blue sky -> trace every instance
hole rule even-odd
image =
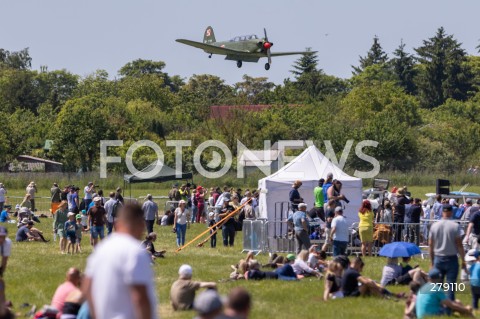
[[[201,41],[205,27],[211,25],[214,29],[217,40],[229,39],[236,35],[253,33],[261,35],[266,26],[270,40],[275,43],[271,51],[303,50],[307,46],[319,51],[319,64],[327,73],[342,77],[350,77],[352,64],[357,65],[359,55],[364,55],[370,46],[374,35],[378,35],[385,50],[390,54],[403,39],[409,51],[422,44],[422,40],[433,35],[438,27],[444,26],[449,34],[454,34],[469,54],[475,54],[480,36],[480,1],[472,0],[453,1],[439,0],[337,0],[333,1],[315,0],[296,1],[288,0],[236,0],[176,0],[172,1],[150,0],[21,0],[2,0],[0,14],[0,47],[15,51],[29,46],[33,61],[33,68],[37,69],[42,65],[47,65],[50,70],[64,68],[81,75],[89,74],[98,69],[106,69],[113,79],[121,65],[138,58],[166,61],[168,73],[188,77],[194,74],[208,73],[220,76],[230,83],[240,82],[244,73],[253,76],[268,76],[275,84],[292,75],[289,71],[296,56],[274,58],[270,71],[263,70],[264,59],[257,63],[244,63],[242,68],[238,69],[233,61],[224,61],[222,56],[215,56],[210,60],[203,51],[174,42],[177,37]]]

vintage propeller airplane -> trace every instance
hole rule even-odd
[[[209,58],[211,58],[213,54],[222,55],[226,55],[225,59],[230,60],[237,61],[237,67],[242,68],[242,62],[258,62],[259,59],[264,57],[268,58],[268,62],[265,65],[265,69],[269,70],[272,62],[271,58],[276,56],[297,55],[304,54],[308,52],[282,52],[272,53],[271,50],[273,43],[268,40],[266,29],[264,29],[265,38],[260,38],[255,35],[238,36],[228,41],[217,42],[212,27],[208,26],[205,31],[203,41],[203,43],[184,39],[177,39],[176,41],[187,45],[202,49],[207,53],[209,53]]]

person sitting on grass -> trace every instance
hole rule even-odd
[[[192,270],[191,266],[187,265],[182,265],[179,269],[179,279],[173,283],[171,289],[170,294],[170,298],[172,306],[175,311],[186,310],[192,309],[196,291],[202,288],[212,289],[216,289],[217,285],[213,282],[202,282],[192,281]]]
[[[254,261],[254,253],[255,252],[251,251],[247,254],[246,259],[241,259],[237,265],[230,265],[233,270],[233,271],[230,275],[230,279],[238,280],[239,279],[245,279],[245,275],[248,271],[249,269],[249,265],[251,261]]]
[[[43,232],[37,228],[36,227],[32,227],[30,230],[30,234],[35,238],[35,241],[49,242],[49,240],[46,240],[44,236],[43,237]]]
[[[384,287],[390,284],[395,284],[396,280],[400,275],[401,277],[402,269],[400,265],[398,265],[398,258],[393,258],[387,257],[387,263],[383,268],[382,273],[382,277],[380,283],[382,287]]]
[[[325,261],[327,257],[326,252],[322,251],[319,251],[319,246],[317,245],[312,245],[309,250],[309,254],[307,262],[308,266],[312,268],[321,272],[323,272],[323,269],[327,267],[329,263]]]
[[[245,279],[248,280],[254,280],[273,279],[278,279],[278,276],[276,272],[265,272],[260,270],[261,265],[260,264],[257,260],[251,260],[248,265],[248,269],[249,269],[245,274]]]
[[[62,313],[66,300],[70,293],[74,291],[79,289],[81,281],[82,275],[79,269],[73,267],[68,270],[66,274],[66,278],[64,282],[58,286],[54,294],[50,305],[59,311],[59,318]]]
[[[287,280],[285,281],[292,280],[296,280],[298,279],[296,274],[294,271],[292,266],[295,261],[295,255],[289,253],[285,259],[285,264],[284,264],[275,270],[279,280]]]
[[[322,276],[320,272],[308,266],[307,261],[309,253],[307,250],[302,250],[298,255],[293,266],[293,268],[297,276],[302,276],[298,278],[301,278],[307,276],[315,276],[319,278]]]
[[[200,293],[194,301],[193,307],[197,314],[196,319],[208,319],[225,318],[223,315],[223,305],[221,297],[218,295],[217,291],[209,289]]]
[[[407,298],[405,308],[404,315],[404,319],[415,319],[416,317],[416,300],[418,292],[421,287],[422,286],[418,283],[413,281],[411,281],[409,285],[410,289],[410,292]]]
[[[341,283],[343,271],[342,265],[337,262],[333,261],[329,263],[325,282],[324,295],[324,301],[331,299],[343,298],[343,293],[341,290]]]
[[[5,206],[5,210],[2,211],[0,215],[0,222],[3,223],[8,222],[10,219],[11,206],[10,205],[6,205],[8,206]]]
[[[64,228],[64,232],[65,232],[68,244],[67,247],[67,254],[70,254],[70,248],[72,251],[72,255],[75,251],[76,239],[76,232],[78,227],[77,223],[75,219],[75,213],[71,212],[70,211],[67,215],[68,219],[69,220],[65,222]]]
[[[41,239],[42,238],[37,238],[32,235],[30,231],[31,228],[33,227],[34,223],[33,221],[27,221],[26,224],[22,225],[18,230],[16,234],[16,241],[18,242],[31,241],[40,241]]]
[[[387,297],[392,295],[390,292],[379,285],[371,279],[361,275],[364,265],[365,265],[363,261],[360,257],[356,257],[351,263],[349,268],[344,271],[342,278],[341,286],[344,296],[347,297],[370,296]],[[396,297],[400,297],[403,295],[400,294]]]
[[[151,233],[147,235],[145,239],[142,243],[142,245],[152,257],[152,261],[156,258],[162,258],[166,257],[163,255],[167,252],[165,250],[157,252],[155,249],[154,244],[157,238],[157,234],[155,232],[151,232]]]
[[[417,294],[415,308],[416,306],[416,315],[418,319],[426,317],[442,315],[446,314],[448,309],[453,312],[458,312],[461,316],[474,318],[471,306],[464,306],[459,300],[453,301],[448,299],[443,289],[442,285],[438,285],[442,282],[442,274],[438,269],[432,268],[428,274],[430,279],[428,283],[422,286]]]

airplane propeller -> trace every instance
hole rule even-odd
[[[272,62],[271,57],[271,53],[270,49],[273,45],[273,43],[269,42],[268,39],[266,28],[264,28],[264,36],[265,34],[264,40],[263,47],[267,54],[268,60],[268,64],[271,64]]]

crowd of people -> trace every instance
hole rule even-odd
[[[157,314],[157,302],[151,265],[155,259],[164,257],[165,250],[156,251],[154,244],[158,238],[153,225],[172,226],[178,247],[185,245],[188,224],[203,223],[210,228],[210,243],[212,248],[216,247],[216,232],[221,230],[224,247],[232,246],[243,219],[254,219],[258,213],[258,191],[235,189],[227,187],[207,189],[186,184],[179,187],[175,184],[169,193],[170,207],[163,216],[159,216],[159,208],[152,195],[148,194],[142,205],[125,203],[119,188],[105,199],[101,190],[97,190],[93,182],[83,188],[83,198],[79,199],[79,188],[72,185],[63,189],[54,184],[51,190],[52,202],[58,205],[53,214],[53,233],[58,240],[61,254],[81,252],[81,237],[88,232],[91,245],[95,247],[83,275],[78,268],[68,269],[66,281],[57,288],[50,306],[40,310],[43,314],[53,313],[55,317],[64,319],[87,318],[92,314],[97,318],[155,318]],[[384,298],[405,299],[405,317],[412,318],[455,312],[463,316],[473,316],[472,307],[477,310],[480,297],[480,254],[477,249],[480,232],[480,206],[467,198],[464,206],[438,196],[427,212],[438,221],[428,224],[428,241],[430,261],[430,271],[410,266],[411,258],[387,258],[380,284],[362,274],[365,264],[362,258],[348,258],[346,249],[350,239],[350,227],[343,213],[347,199],[342,192],[342,183],[329,174],[326,180],[321,179],[313,191],[315,199],[311,210],[300,195],[302,181],[295,181],[289,194],[292,211],[289,218],[297,244],[297,253],[284,256],[272,254],[268,264],[262,265],[251,252],[231,268],[230,280],[272,280],[295,281],[308,277],[324,281],[324,300],[364,296],[374,296]],[[251,308],[251,297],[243,288],[233,289],[224,302],[217,292],[218,284],[214,282],[193,281],[193,268],[183,264],[178,270],[179,278],[171,286],[170,299],[174,311],[195,310],[200,318],[247,318]],[[363,200],[358,209],[358,231],[361,241],[361,255],[372,255],[373,225],[379,218],[399,221],[403,213],[403,220],[425,213],[425,205],[418,199],[410,200],[404,188],[395,191],[395,200],[387,201],[374,210],[371,201]],[[5,220],[18,218],[17,242],[48,241],[35,226],[35,182],[28,185],[25,200],[12,211],[6,204],[2,213]],[[466,306],[456,299],[454,289],[460,268],[464,270],[471,287],[472,306]],[[11,249],[11,240],[7,238],[7,229],[0,226],[1,273],[5,272]],[[466,234],[462,234],[460,225],[452,219],[456,209],[463,209],[463,217],[469,221]],[[408,285],[408,293],[393,294],[389,289],[389,285]],[[407,226],[401,229],[401,234],[407,236],[410,231],[419,237],[420,229],[411,229]],[[318,218],[326,224],[323,230],[310,226],[311,222]],[[311,244],[311,239],[320,235],[325,238],[323,245]],[[433,289],[443,282],[449,285],[449,289]],[[471,250],[465,252],[464,245],[471,245]],[[329,259],[330,246],[334,255]]]

